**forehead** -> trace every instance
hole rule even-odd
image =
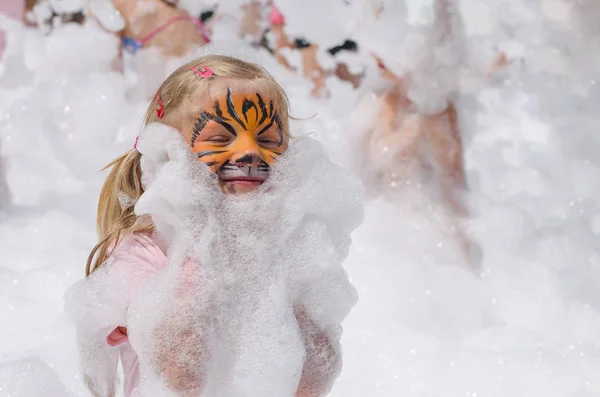
[[[266,85],[262,80],[255,80],[218,79],[211,83],[208,90],[201,91],[194,94],[193,101],[193,107],[196,112],[213,109],[215,102],[224,103],[228,100],[229,92],[231,92],[231,100],[235,102],[243,101],[247,96],[256,97],[257,93],[268,104],[271,100],[275,106],[278,107],[272,91]]]

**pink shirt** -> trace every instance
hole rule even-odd
[[[88,379],[87,384],[96,394],[107,395],[114,386],[115,378],[116,360],[120,358],[124,373],[124,396],[129,397],[139,382],[138,356],[129,343],[128,337],[119,331],[118,326],[125,327],[129,303],[151,279],[167,266],[166,246],[156,244],[159,240],[144,234],[131,234],[124,237],[101,267],[85,279],[80,281],[70,288],[66,295],[66,311],[70,313],[77,327],[84,375]]]
[[[0,14],[3,14],[12,18],[20,20],[23,16],[25,8],[25,0],[2,0],[0,3]]]

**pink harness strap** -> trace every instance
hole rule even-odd
[[[205,26],[202,21],[197,18],[189,16],[182,15],[170,19],[162,25],[158,27],[149,34],[143,38],[138,40],[126,37],[123,37],[122,42],[124,47],[130,51],[134,53],[141,49],[144,45],[155,37],[172,24],[177,22],[186,20],[194,23],[198,29],[205,43],[210,43],[211,41],[206,32]]]
[[[188,20],[192,22],[196,25],[200,32],[204,41],[209,44],[210,38],[206,34],[204,25],[202,21],[196,18],[189,16],[178,16],[173,18],[172,18],[162,25],[157,28],[148,35],[140,40],[138,41],[143,45],[144,45],[169,26],[174,23],[180,21],[184,20]]]

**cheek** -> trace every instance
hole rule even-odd
[[[229,149],[222,147],[208,144],[204,143],[198,143],[194,145],[193,150],[196,155],[198,159],[210,167],[215,172],[228,160],[232,157],[232,153]]]
[[[272,165],[277,161],[278,157],[284,153],[287,148],[287,145],[284,145],[280,147],[275,149],[262,149],[260,154],[262,158],[267,164],[271,166]]]
[[[261,156],[264,161],[270,166],[275,162],[275,158],[272,152],[267,150],[263,150],[262,152],[261,150]]]

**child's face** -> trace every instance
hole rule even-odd
[[[189,120],[183,128],[184,135],[198,158],[210,167],[218,175],[221,187],[225,193],[245,193],[255,190],[269,177],[271,164],[287,149],[287,134],[283,131],[276,105],[270,97],[256,85],[241,81],[230,80],[215,82],[211,87],[209,95],[202,95],[200,101],[200,109],[195,119]]]

